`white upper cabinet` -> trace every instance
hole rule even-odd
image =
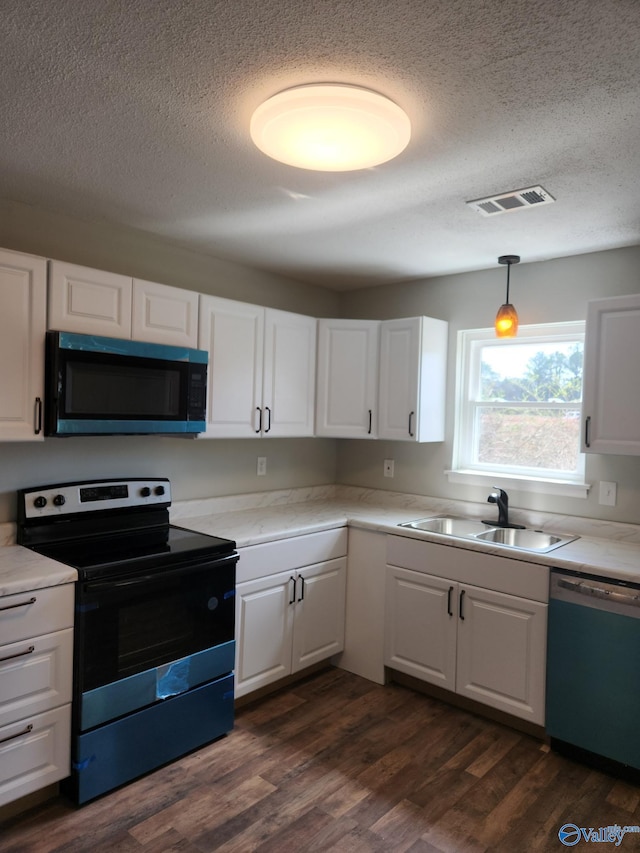
[[[121,338],[131,338],[132,296],[132,279],[125,276],[52,260],[49,264],[49,283],[48,328],[54,330]]]
[[[207,437],[305,436],[313,434],[315,379],[316,319],[309,317],[202,294],[200,298],[199,347],[209,352],[208,391]]]
[[[198,294],[192,291],[57,261],[51,261],[49,268],[49,293],[48,328],[61,331],[74,332],[196,348],[198,332]]]
[[[311,317],[273,309],[265,309],[265,336],[263,398],[263,432],[273,437],[298,436],[310,436],[314,434],[316,347],[317,319]]]
[[[198,304],[199,296],[197,292],[137,279],[133,279],[132,327],[131,339],[170,345],[197,348],[198,334]]]
[[[199,316],[199,347],[209,352],[207,399],[207,418],[206,437],[251,437],[260,434],[264,338],[264,309],[258,306],[201,294]]]
[[[42,440],[42,410],[44,390],[44,345],[46,322],[46,263],[44,259],[16,252],[0,250],[0,440]]]
[[[411,318],[385,321],[381,322],[378,438],[422,442],[444,441],[444,426],[448,324],[444,321],[426,317]]]
[[[320,319],[318,323],[318,347],[316,421],[316,435],[349,438],[373,438],[377,437],[378,399],[378,354],[380,321],[336,319]]]
[[[603,454],[640,455],[640,449],[640,325],[640,294],[591,301],[588,303],[583,384],[583,412],[582,451]]]

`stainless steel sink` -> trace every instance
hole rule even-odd
[[[506,528],[493,528],[479,534],[475,538],[518,549],[545,553],[573,541],[578,537],[556,535],[537,530]]]
[[[422,530],[429,532],[463,538],[472,537],[489,529],[486,525],[480,522],[458,517],[434,517],[417,520],[400,524],[399,526]]]
[[[545,553],[560,547],[580,537],[575,536],[550,534],[543,531],[528,529],[506,528],[491,527],[482,522],[460,517],[448,516],[437,516],[403,522],[399,526],[461,539],[468,539],[491,543],[518,550]]]

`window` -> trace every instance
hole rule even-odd
[[[519,484],[525,489],[575,495],[578,487],[584,497],[588,488],[584,484],[584,458],[580,451],[581,410],[584,322],[521,327],[515,339],[496,339],[493,329],[465,330],[458,333],[458,367],[453,469],[449,474],[451,481],[478,482],[478,478],[491,485],[494,479],[526,481]]]

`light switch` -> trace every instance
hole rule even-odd
[[[265,476],[267,472],[267,457],[257,457],[257,476]]]
[[[615,506],[617,497],[617,483],[611,482],[601,481],[599,485],[599,504],[606,506]]]

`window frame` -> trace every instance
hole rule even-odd
[[[554,343],[580,341],[584,347],[585,321],[524,325],[519,328],[517,338],[496,338],[494,329],[466,329],[458,331],[456,362],[456,392],[452,467],[447,473],[450,482],[492,486],[498,481],[507,481],[514,487],[522,490],[586,498],[590,486],[585,481],[585,454],[579,452],[577,470],[572,474],[559,470],[484,464],[474,461],[476,410],[480,407],[504,407],[505,403],[494,403],[477,400],[474,390],[480,388],[481,351],[488,341],[492,346],[509,347],[521,344]],[[509,403],[508,408],[535,409],[582,409],[582,400],[571,403]]]

